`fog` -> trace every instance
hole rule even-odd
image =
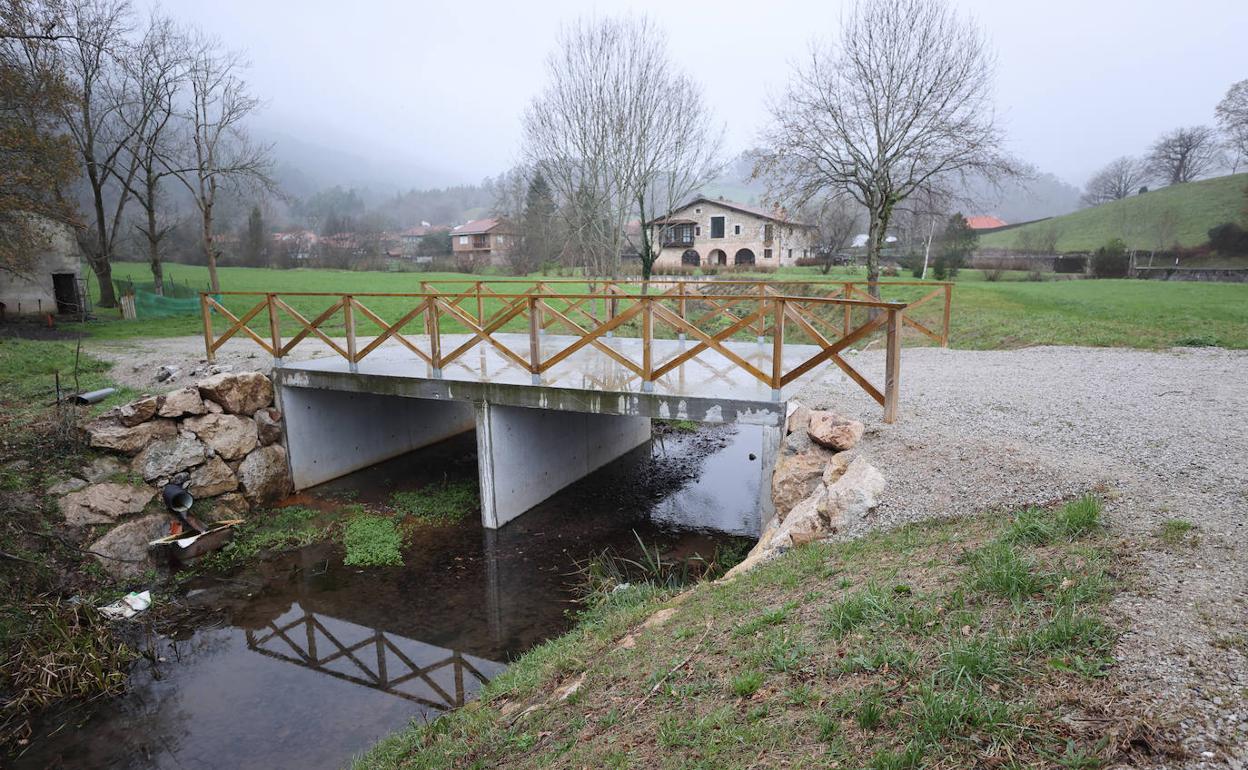
[[[667,30],[673,56],[703,85],[710,103],[726,130],[726,150],[735,153],[750,147],[767,119],[768,96],[781,90],[793,62],[803,54],[813,36],[831,37],[845,3],[826,0],[700,3],[644,2],[405,2],[308,0],[298,3],[245,0],[166,0],[161,7],[176,18],[194,22],[249,54],[253,90],[267,101],[256,127],[279,145],[278,156],[316,158],[320,147],[344,154],[337,160],[356,174],[343,183],[383,183],[414,188],[475,181],[511,166],[520,155],[520,119],[529,100],[542,88],[544,62],[562,24],[582,14],[646,13]],[[1198,0],[1188,3],[1068,0],[1025,3],[994,0],[954,0],[981,23],[998,55],[997,104],[1013,152],[1038,168],[1079,186],[1095,168],[1118,155],[1141,153],[1161,132],[1180,125],[1213,123],[1213,107],[1233,82],[1248,76],[1248,4],[1240,0]]]

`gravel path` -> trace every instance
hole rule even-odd
[[[1117,598],[1113,610],[1129,628],[1116,651],[1118,684],[1135,707],[1177,727],[1190,758],[1184,767],[1248,769],[1248,496],[1248,353],[1210,349],[1178,349],[1166,352],[1054,347],[1004,351],[964,351],[918,348],[903,351],[901,415],[893,426],[880,423],[880,409],[855,385],[830,366],[798,395],[806,404],[832,407],[869,425],[862,449],[890,482],[877,518],[880,525],[1048,502],[1098,489],[1105,495],[1111,527],[1140,543],[1140,580]],[[112,375],[125,384],[148,392],[183,386],[206,373],[200,338],[91,343],[91,352],[118,363]],[[1183,519],[1196,523],[1196,544],[1169,548],[1153,535],[1166,519]],[[248,344],[224,347],[217,362],[266,371],[272,360]],[[883,354],[872,350],[852,358],[873,381],[883,383]],[[181,367],[177,380],[158,386],[153,375],[164,363]],[[323,344],[301,345],[298,357],[324,355]]]
[[[862,448],[890,482],[878,515],[882,525],[1050,501],[1096,488],[1104,490],[1111,527],[1140,542],[1141,582],[1117,598],[1113,611],[1130,626],[1116,651],[1118,685],[1138,707],[1166,722],[1174,720],[1189,757],[1185,767],[1248,768],[1248,507],[1248,353],[1208,349],[1153,352],[1116,349],[1036,348],[1011,351],[908,349],[903,352],[901,418],[892,426],[881,424],[879,408],[839,374],[826,374],[805,387],[799,397],[806,403],[831,407],[863,419],[869,427]],[[1161,522],[1174,517],[1196,523],[1199,544],[1171,548],[1153,536]],[[869,351],[855,358],[874,381],[882,382],[883,358]]]

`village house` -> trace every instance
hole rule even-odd
[[[700,196],[674,211],[670,215],[650,221],[651,237],[659,250],[656,267],[753,265],[768,266],[795,265],[797,260],[814,256],[815,242],[814,226],[792,220],[781,210],[770,210],[725,200]]]
[[[506,221],[498,218],[488,218],[471,221],[452,229],[452,255],[462,262],[474,265],[501,265],[505,263],[508,252],[513,240],[514,234]]]

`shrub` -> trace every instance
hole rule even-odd
[[[1221,256],[1248,255],[1248,231],[1236,224],[1228,222],[1213,227],[1207,233],[1210,246]]]
[[[1091,267],[1093,275],[1098,278],[1119,278],[1128,276],[1129,260],[1125,243],[1120,239],[1116,238],[1096,250],[1091,261]]]

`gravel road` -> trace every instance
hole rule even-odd
[[[1043,503],[1097,489],[1106,496],[1109,523],[1116,532],[1139,543],[1139,579],[1115,601],[1113,611],[1128,629],[1117,648],[1116,682],[1135,707],[1176,728],[1189,756],[1183,767],[1248,769],[1248,485],[1248,353],[1201,348],[1164,351],[1051,347],[1004,351],[966,351],[919,348],[903,350],[901,416],[893,426],[880,423],[881,409],[832,366],[802,389],[800,400],[861,418],[869,427],[861,449],[890,481],[877,517],[880,525]],[[90,351],[117,363],[112,375],[123,383],[142,390],[168,389],[192,382],[203,358],[201,339],[174,339],[92,343]],[[1154,536],[1162,521],[1178,518],[1196,524],[1196,544],[1169,547]],[[248,344],[226,346],[217,359],[239,368],[268,369],[271,359]],[[883,354],[869,350],[851,357],[874,382],[882,382]],[[179,365],[183,376],[161,387],[152,380],[158,366]],[[319,343],[300,347],[300,356],[324,355]]]
[[[840,374],[825,374],[798,394],[805,403],[830,407],[863,419],[869,427],[862,448],[890,482],[878,515],[881,525],[1045,502],[1099,488],[1104,491],[1111,528],[1139,542],[1141,579],[1117,599],[1113,610],[1128,628],[1117,649],[1116,681],[1136,707],[1174,725],[1189,755],[1184,767],[1248,768],[1248,363],[1248,353],[1210,349],[1176,349],[1168,352],[1052,347],[1009,351],[903,350],[901,416],[893,426],[881,424],[879,408]],[[1161,522],[1175,517],[1195,523],[1198,544],[1169,548],[1154,536]],[[883,355],[870,351],[854,358],[875,382],[882,382]]]

